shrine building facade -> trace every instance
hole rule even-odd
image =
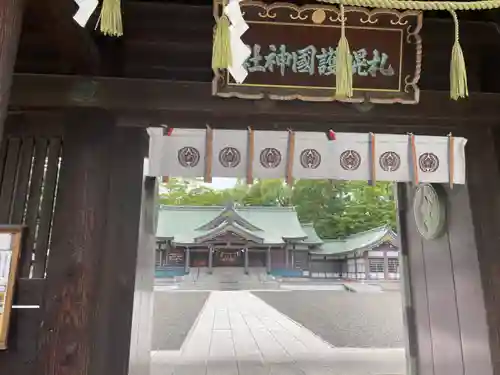
[[[260,268],[275,276],[296,277],[364,279],[399,279],[399,254],[396,242],[396,236],[389,226],[383,226],[352,235],[344,239],[324,240],[319,237],[312,224],[300,223],[294,207],[259,207],[253,206],[237,207],[230,205],[225,207],[217,206],[161,206],[158,216],[156,259],[156,278],[185,275],[195,268],[207,268],[210,273],[214,267],[241,267],[247,274],[250,268]]]

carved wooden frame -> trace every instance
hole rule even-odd
[[[363,8],[345,7],[345,15],[347,27],[354,22],[361,24],[366,24],[373,28],[379,21],[379,15],[389,15],[395,18],[389,22],[395,26],[406,26],[409,22],[406,18],[412,17],[416,19],[416,23],[409,24],[404,31],[404,39],[415,51],[415,71],[409,71],[401,70],[402,92],[396,93],[396,98],[394,92],[388,93],[377,92],[376,95],[362,90],[355,90],[353,98],[339,100],[335,96],[335,90],[332,86],[332,95],[325,95],[325,89],[313,89],[289,88],[277,87],[273,88],[258,86],[251,87],[242,85],[235,85],[227,86],[228,74],[226,70],[214,71],[214,78],[212,82],[212,94],[224,98],[237,98],[257,100],[268,98],[272,100],[297,100],[313,102],[326,102],[339,101],[353,103],[367,102],[385,104],[399,103],[404,104],[415,104],[419,103],[420,91],[418,84],[421,72],[422,56],[422,41],[419,33],[422,26],[422,13],[418,11],[409,11],[401,12],[385,9],[377,9],[371,10]],[[257,1],[242,1],[240,5],[243,15],[247,7],[256,7],[261,9],[258,14],[265,21],[271,22],[276,15],[276,10],[286,9],[289,13],[291,23],[311,25],[317,24],[316,15],[320,12],[324,19],[322,23],[338,27],[341,18],[339,8],[327,5],[311,5],[299,6],[289,3],[276,3],[268,4]],[[214,0],[213,14],[215,19],[218,19],[222,11],[222,1]],[[361,13],[367,18],[353,19]],[[402,54],[399,59],[404,59]]]
[[[12,254],[10,262],[10,269],[7,283],[7,287],[4,298],[4,310],[3,314],[0,314],[0,350],[6,350],[8,346],[8,337],[12,312],[13,301],[14,299],[15,286],[17,279],[18,267],[21,255],[22,237],[24,228],[23,226],[3,225],[0,228],[0,234],[11,234],[11,248]]]

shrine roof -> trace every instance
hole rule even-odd
[[[197,245],[226,233],[234,234],[256,243],[266,245],[282,245],[287,241],[300,242],[307,239],[309,235],[313,236],[313,241],[317,241],[317,236],[313,229],[304,229],[298,220],[297,213],[293,207],[273,207],[251,206],[237,207],[231,205],[227,206],[161,206],[158,215],[157,238],[167,239],[179,245]]]
[[[300,244],[309,245],[319,245],[323,243],[323,241],[318,235],[314,227],[313,223],[306,223],[302,224],[302,229],[306,234],[307,236],[308,237],[300,241]]]
[[[224,233],[231,233],[247,241],[252,242],[258,244],[263,244],[265,239],[259,235],[264,235],[264,232],[260,230],[252,232],[243,226],[235,222],[226,222],[228,221],[222,223],[216,227],[212,229],[207,231],[203,231],[203,234],[195,238],[195,243],[203,243],[210,240],[214,239],[218,236]],[[281,239],[275,239],[275,241],[279,243]]]
[[[353,252],[364,251],[370,250],[386,242],[390,242],[395,245],[395,241],[396,235],[389,225],[378,227],[369,230],[354,234],[343,239],[327,240],[323,240],[323,244],[318,249],[310,250],[311,254],[318,255],[346,255]]]

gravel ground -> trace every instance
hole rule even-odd
[[[153,335],[152,350],[180,350],[181,346],[194,323],[204,304],[209,295],[209,292],[186,292],[182,293],[160,292],[155,292],[154,311]]]
[[[358,347],[363,348],[374,347],[378,348],[399,347],[404,347],[404,329],[402,319],[401,294],[396,292],[382,293],[355,293],[328,291],[297,291],[277,293],[263,291],[252,293],[281,312],[310,330],[332,345],[339,347]]]

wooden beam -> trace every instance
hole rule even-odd
[[[151,80],[64,76],[26,75],[15,74],[10,104],[13,111],[39,110],[56,108],[63,109],[78,107],[98,107],[113,112],[121,122],[129,120],[129,125],[146,127],[154,125],[167,124],[173,127],[204,126],[209,124],[215,127],[243,127],[251,125],[255,128],[260,124],[278,127],[282,124],[300,124],[318,129],[318,123],[327,128],[339,124],[367,126],[372,124],[387,125],[413,125],[438,127],[459,126],[466,123],[476,126],[498,124],[500,116],[500,94],[473,93],[467,100],[453,101],[449,99],[449,93],[445,91],[422,91],[419,105],[377,105],[366,111],[355,106],[338,103],[317,103],[294,101],[277,101],[263,100],[257,101],[238,99],[222,99],[211,95],[211,83],[180,82]]]
[[[24,0],[3,0],[0,4],[0,140],[3,133],[3,125],[6,117],[12,80],[12,76],[17,52],[17,49],[21,28],[24,4]]]
[[[30,29],[23,34],[23,38],[39,38],[41,33],[48,48],[53,48],[57,50],[69,68],[67,73],[72,73],[84,75],[98,74],[100,67],[100,58],[98,49],[90,33],[87,29],[81,27],[72,19],[77,9],[75,1],[63,0],[27,0],[26,21],[30,25]],[[30,55],[30,51],[21,50],[22,56],[26,60],[26,55]]]

